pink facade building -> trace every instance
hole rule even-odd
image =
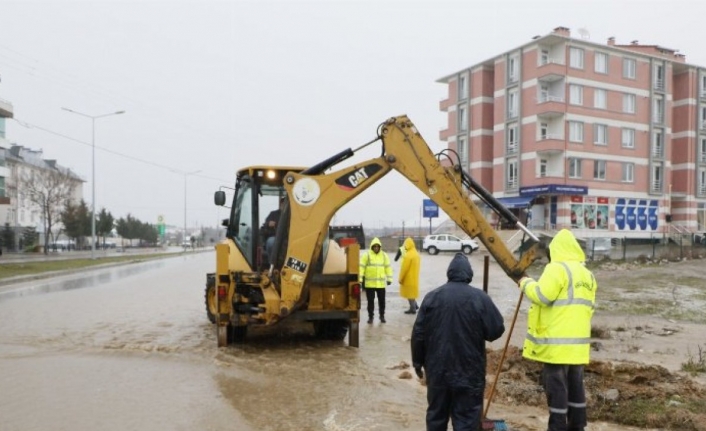
[[[706,67],[691,65],[676,50],[654,45],[643,45],[636,41],[621,46],[611,37],[605,45],[572,36],[569,29],[559,26],[551,34],[536,37],[528,43],[440,79],[448,88],[448,97],[440,103],[440,109],[448,115],[448,127],[440,132],[440,138],[458,153],[461,164],[472,176],[515,212],[533,228],[550,230],[565,227],[585,230],[586,236],[646,237],[675,230],[682,232],[704,231],[706,222]]]

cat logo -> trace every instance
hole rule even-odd
[[[342,176],[335,180],[335,183],[344,190],[351,190],[356,188],[367,180],[373,175],[382,169],[381,165],[373,163],[373,164],[361,167],[351,173]]]

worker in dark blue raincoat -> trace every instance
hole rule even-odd
[[[447,271],[447,283],[426,294],[420,308],[413,328],[411,341],[412,361],[416,373],[421,380],[426,372],[428,409],[426,415],[427,431],[445,431],[450,417],[454,431],[475,431],[480,429],[485,385],[486,365],[485,343],[499,338],[505,331],[503,317],[488,295],[481,290],[469,285],[473,277],[473,270],[467,257],[460,252],[453,257]]]

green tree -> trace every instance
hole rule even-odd
[[[6,249],[14,249],[15,241],[15,233],[9,223],[5,223],[4,227],[0,233],[0,247],[4,247]]]
[[[91,235],[90,212],[85,201],[81,200],[78,204],[75,205],[70,202],[66,202],[63,210],[60,215],[60,220],[64,226],[64,230],[67,236],[75,241],[77,245],[84,243],[84,238]]]
[[[98,215],[96,222],[96,233],[98,237],[102,238],[102,243],[105,247],[105,241],[106,237],[110,234],[115,226],[115,220],[113,215],[104,208],[102,208]]]

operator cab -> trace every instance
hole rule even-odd
[[[295,167],[246,167],[237,173],[235,189],[229,220],[224,220],[224,224],[227,228],[226,236],[232,239],[250,266],[254,270],[262,270],[269,267],[271,256],[266,252],[274,250],[276,225],[279,221],[280,202],[288,206],[286,191],[283,186],[283,179],[287,172],[300,172],[305,168]],[[214,196],[215,205],[223,206],[226,202],[225,192],[219,189]],[[281,241],[286,239],[288,232],[283,231]]]

